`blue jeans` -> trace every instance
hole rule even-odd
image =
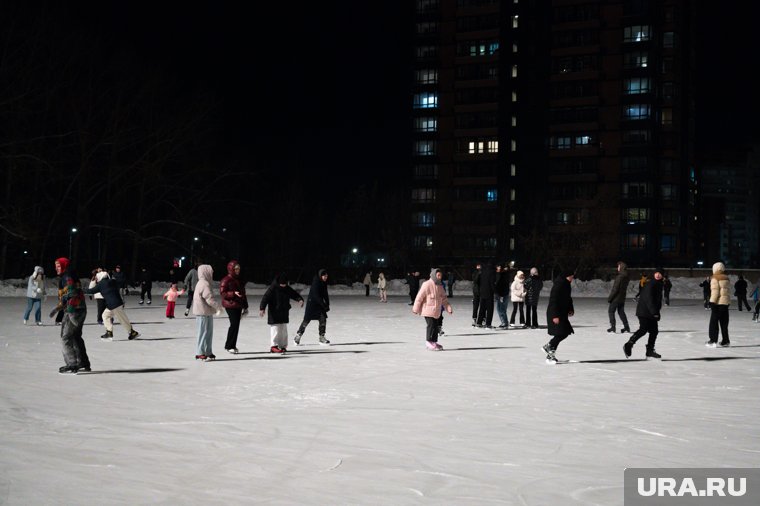
[[[500,296],[496,296],[497,306],[497,313],[499,317],[502,326],[506,326],[508,322],[506,311],[507,312],[506,297]]]
[[[198,333],[196,353],[197,355],[212,356],[213,322],[213,316],[196,316]]]
[[[35,305],[37,305],[37,308],[35,312],[35,322],[40,324],[41,320],[41,299],[31,298],[27,298],[27,307],[23,319],[27,321]]]

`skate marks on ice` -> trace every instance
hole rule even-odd
[[[173,372],[185,370],[185,368],[145,368],[143,369],[116,369],[104,370],[82,371],[78,372],[75,376],[82,376],[104,374],[139,374],[156,373]]]
[[[635,427],[629,427],[634,431],[644,434],[657,437],[675,440],[680,442],[689,443],[689,440],[684,439],[673,436],[671,436],[657,432],[647,430]]]

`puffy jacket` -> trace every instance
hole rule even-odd
[[[442,307],[450,308],[446,293],[441,283],[436,283],[432,278],[423,283],[414,301],[413,310],[414,314],[420,314],[425,317],[439,318],[442,313]]]
[[[525,300],[526,292],[524,282],[524,274],[522,271],[518,271],[511,285],[510,290],[510,298],[512,302],[524,302]]]
[[[303,301],[303,299],[290,285],[281,286],[275,281],[266,291],[261,301],[259,308],[262,311],[269,307],[268,316],[268,324],[272,325],[289,323],[289,311],[291,307],[290,300]]]
[[[220,305],[213,296],[212,286],[213,280],[213,270],[211,266],[205,264],[198,267],[198,274],[199,280],[195,288],[192,305],[193,314],[200,316],[212,316],[220,309]]]
[[[228,274],[221,280],[220,287],[220,292],[222,300],[222,304],[224,308],[233,309],[248,309],[248,304],[247,297],[245,291],[245,285],[240,278],[238,274],[234,272],[234,267],[240,263],[236,260],[232,260],[227,265],[227,270]],[[235,295],[237,291],[241,295]]]
[[[730,281],[728,277],[725,273],[725,266],[720,262],[713,265],[713,275],[710,282],[710,301],[712,304],[725,305],[730,305]]]
[[[314,278],[310,289],[305,309],[304,316],[304,321],[319,320],[323,315],[327,318],[327,313],[330,309],[330,304],[328,292],[327,283],[321,280],[321,275],[326,272],[323,268]]]
[[[120,294],[120,287],[117,281],[109,277],[106,272],[100,272],[95,283],[91,282],[89,288],[83,291],[84,293],[89,294],[101,295],[105,302],[106,307],[111,310],[112,310],[123,305],[123,300]]]
[[[34,299],[40,299],[44,297],[45,293],[45,281],[43,268],[40,266],[36,266],[33,273],[28,280],[27,297]]]
[[[525,281],[526,295],[526,303],[531,306],[537,306],[539,299],[540,293],[543,288],[543,282],[539,275],[532,275]]]

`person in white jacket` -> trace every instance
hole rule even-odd
[[[519,308],[520,326],[525,326],[524,306],[526,291],[524,283],[525,279],[524,271],[518,271],[515,276],[510,288],[510,297],[513,304],[513,309],[510,320],[510,326],[515,328],[515,320],[516,314]]]
[[[213,329],[213,321],[214,315],[220,315],[222,311],[220,303],[214,298],[211,286],[213,282],[213,270],[210,265],[205,264],[198,266],[198,282],[195,287],[192,306],[192,310],[196,317],[198,331],[196,353],[195,358],[198,360],[210,361],[216,358],[212,351]]]
[[[27,307],[24,314],[23,321],[24,325],[26,325],[31,313],[36,305],[35,318],[36,325],[41,326],[41,308],[42,300],[45,295],[45,280],[44,271],[41,266],[35,266],[34,271],[28,280],[27,297]]]
[[[381,302],[387,303],[387,291],[386,293],[387,284],[386,279],[383,272],[380,272],[378,276],[378,286],[380,298]]]

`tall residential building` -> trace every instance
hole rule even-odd
[[[569,264],[588,267],[621,259],[637,264],[679,265],[693,262],[696,174],[693,166],[694,8],[688,0],[585,1],[563,0],[416,0],[413,169],[411,196],[412,247],[418,259],[458,265],[489,257],[520,263]]]

